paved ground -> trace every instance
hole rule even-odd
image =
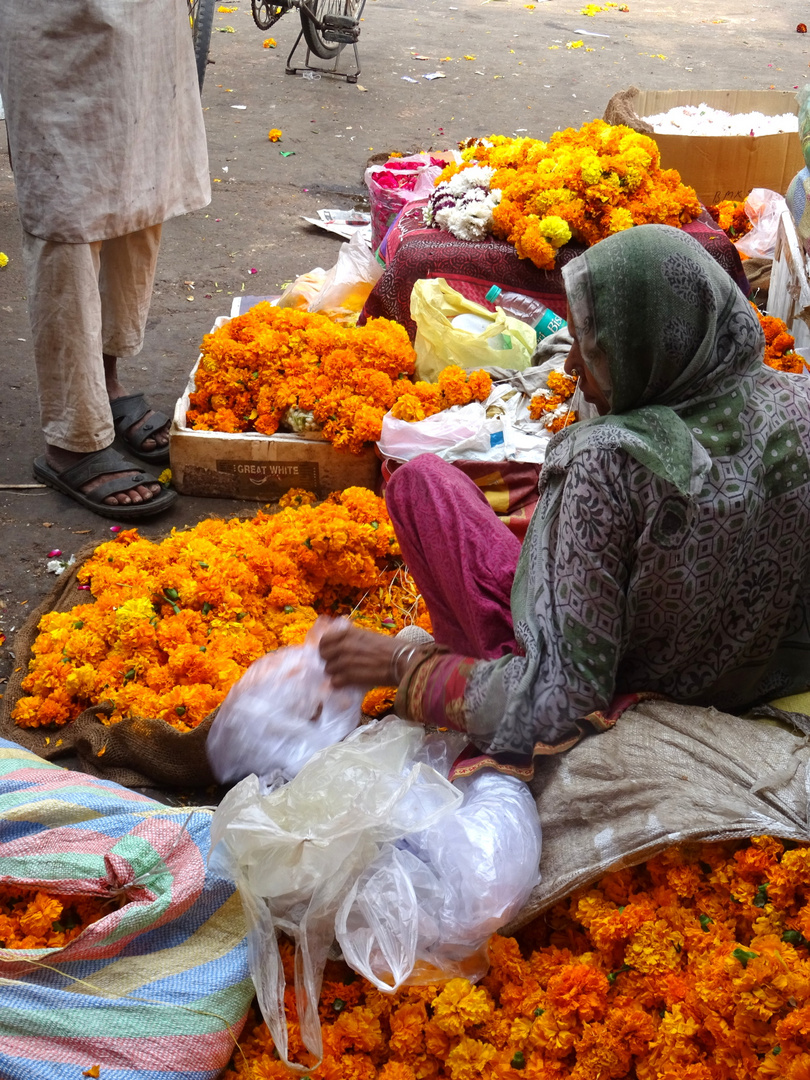
[[[214,195],[211,207],[167,224],[145,348],[125,369],[129,387],[148,389],[154,403],[169,413],[197,354],[199,342],[217,315],[227,314],[233,293],[271,294],[300,272],[334,263],[340,241],[300,221],[321,207],[361,205],[363,169],[370,154],[388,150],[442,149],[472,135],[523,131],[541,137],[602,113],[610,94],[633,83],[645,89],[792,89],[808,78],[808,38],[795,33],[807,5],[787,0],[766,4],[745,0],[628,1],[629,12],[610,9],[591,17],[582,15],[583,1],[549,0],[533,5],[514,0],[368,0],[360,45],[362,68],[359,87],[328,78],[308,80],[284,74],[285,59],[297,32],[294,14],[286,16],[271,32],[279,47],[263,49],[264,34],[253,25],[248,0],[233,0],[237,11],[217,15],[204,97]],[[13,183],[6,154],[0,150],[0,248],[11,260],[0,274],[0,346],[3,368],[0,384],[0,627],[9,637],[0,654],[0,679],[9,672],[13,630],[54,582],[45,570],[47,552],[55,547],[70,555],[88,542],[109,537],[109,524],[48,489],[10,489],[7,485],[31,484],[30,461],[41,447]],[[231,501],[183,499],[173,511],[142,528],[149,535],[241,508]],[[272,126],[283,129],[283,143],[271,145],[266,134]],[[429,82],[421,76],[439,70],[446,76]],[[583,48],[566,50],[566,42],[583,40]]]

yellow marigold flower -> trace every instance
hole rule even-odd
[[[598,182],[602,177],[602,166],[597,156],[593,155],[585,158],[582,162],[580,171],[583,181],[589,186]]]
[[[538,222],[537,227],[538,232],[547,239],[550,244],[555,248],[559,248],[571,240],[572,235],[571,230],[567,222],[562,218],[556,215],[552,215],[541,218]]]
[[[4,253],[0,251],[0,270],[6,267],[9,261],[8,256]]]
[[[276,48],[277,44],[276,40],[272,36],[263,41],[263,48]]]
[[[274,128],[269,131],[268,135],[268,139],[272,142],[277,142],[281,140],[282,136],[282,130]]]
[[[584,47],[584,41],[580,40],[575,41],[567,42],[565,47],[568,49],[578,49]]]
[[[449,1035],[462,1035],[467,1028],[481,1023],[489,1017],[492,1011],[492,1004],[485,990],[481,988],[473,987],[468,980],[456,978],[449,981],[433,1003],[433,1018],[437,1025]]]
[[[625,208],[619,207],[610,211],[609,218],[609,231],[612,233],[620,232],[633,227],[634,223],[631,213]]]

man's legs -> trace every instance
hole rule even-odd
[[[91,244],[64,244],[44,240],[23,232],[23,253],[27,279],[29,307],[39,391],[41,421],[47,447],[47,464],[59,474],[88,456],[111,445],[114,437],[103,359],[101,296],[99,286],[102,241]],[[161,490],[158,484],[138,484],[131,489],[105,498],[106,503],[125,505],[147,501]],[[85,495],[110,478],[109,473],[80,486]],[[132,475],[139,471],[133,466]]]
[[[99,287],[101,302],[101,334],[107,391],[110,401],[126,396],[127,392],[118,380],[118,359],[134,356],[141,351],[150,304],[163,225],[158,224],[126,235],[104,241],[101,248]],[[153,414],[148,413],[127,432],[134,444],[146,451],[169,445],[168,425],[143,441],[137,437],[141,424]]]

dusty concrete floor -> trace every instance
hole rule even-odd
[[[219,314],[227,314],[233,293],[272,294],[298,273],[335,262],[339,241],[300,220],[320,207],[361,205],[364,163],[371,154],[387,150],[441,149],[472,135],[525,131],[538,137],[601,114],[612,93],[633,83],[646,89],[794,89],[810,75],[808,38],[796,33],[796,24],[806,17],[806,4],[784,0],[766,4],[745,0],[628,0],[629,13],[613,8],[590,18],[581,14],[584,1],[546,0],[533,6],[517,0],[368,0],[361,38],[361,88],[325,77],[314,81],[284,74],[285,59],[297,33],[296,15],[285,16],[271,32],[279,47],[263,49],[264,34],[253,25],[248,0],[233,0],[234,12],[216,15],[209,70],[203,95],[214,193],[209,208],[167,223],[144,351],[125,366],[129,387],[147,389],[154,404],[170,413],[196,356],[200,339]],[[10,260],[0,279],[0,628],[8,637],[0,652],[0,679],[13,666],[13,631],[54,582],[45,570],[47,551],[58,547],[68,556],[89,542],[108,538],[110,524],[49,489],[10,490],[1,486],[31,483],[30,462],[41,446],[13,182],[5,149],[0,152],[0,248]],[[240,509],[245,503],[183,498],[171,512],[141,527],[146,536]],[[266,134],[272,126],[283,129],[283,143],[271,145]],[[583,40],[590,51],[565,49],[571,40]],[[438,70],[447,76],[430,82],[420,76]]]

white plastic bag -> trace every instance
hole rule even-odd
[[[382,845],[428,828],[453,811],[463,793],[424,761],[425,732],[422,726],[393,718],[359,728],[339,744],[315,753],[292,781],[265,795],[256,776],[247,777],[227,794],[211,819],[212,869],[237,883],[248,923],[249,962],[261,1010],[281,1059],[289,1064],[284,998],[285,982],[276,936],[282,930],[296,941],[295,988],[301,1035],[305,1047],[319,1059],[323,1055],[318,1008],[324,965],[334,940],[336,912],[355,881],[377,857]]]
[[[317,294],[308,306],[311,312],[323,312],[338,321],[355,321],[374,285],[385,269],[376,259],[371,249],[359,234],[354,234],[348,243],[341,244],[336,265],[327,272]]]
[[[752,230],[735,243],[736,248],[750,258],[755,257],[773,259],[775,252],[778,227],[781,214],[787,210],[787,203],[782,195],[768,189],[757,188],[752,190],[745,202],[745,212],[753,224]]]
[[[319,618],[308,633],[303,645],[281,648],[256,660],[228,693],[213,722],[206,741],[206,750],[214,776],[221,783],[230,783],[255,773],[265,786],[292,779],[315,752],[340,741],[360,723],[363,692],[356,688],[335,689],[327,675],[318,648],[321,635],[334,620]]]
[[[519,912],[540,880],[541,828],[535,802],[527,785],[514,777],[487,770],[455,783],[464,791],[463,800],[454,812],[424,831],[387,846],[354,885],[337,914],[336,935],[347,963],[381,990],[392,993],[402,985],[433,982],[447,977],[462,977],[475,981],[488,970],[486,944],[490,936]]]

